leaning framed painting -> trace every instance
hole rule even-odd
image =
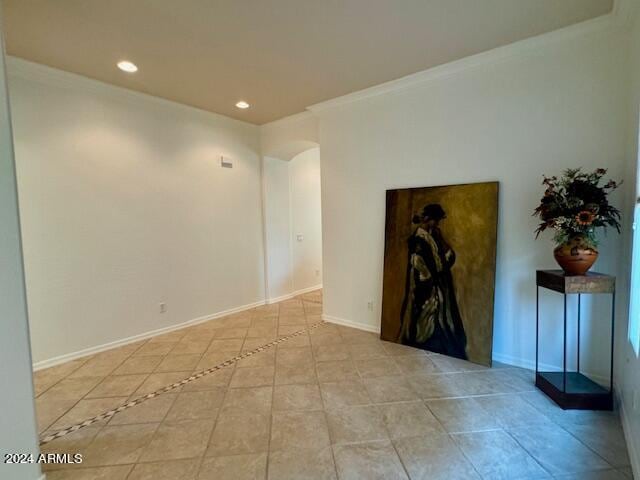
[[[499,182],[480,183],[388,190],[386,194],[386,215],[381,339],[404,344],[486,365],[491,365],[492,349]]]

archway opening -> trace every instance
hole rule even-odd
[[[266,286],[266,297],[271,302],[322,289],[322,233],[320,147],[312,142],[306,142],[308,148],[295,152],[301,145],[297,141],[295,145],[288,145],[283,148],[289,152],[286,159],[271,157],[264,157],[263,169],[264,197]]]

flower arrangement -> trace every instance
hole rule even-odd
[[[608,170],[600,168],[590,173],[584,173],[581,168],[565,170],[561,178],[543,176],[542,183],[546,188],[541,202],[532,215],[539,217],[542,221],[536,229],[536,238],[546,229],[551,228],[555,230],[554,241],[559,245],[564,244],[576,237],[583,237],[586,244],[593,249],[597,248],[596,227],[613,227],[620,233],[620,211],[608,203],[608,195],[622,183],[610,180],[603,185],[599,185]]]

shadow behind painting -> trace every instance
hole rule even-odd
[[[498,182],[391,190],[387,191],[384,270],[381,336],[383,340],[406,344],[487,365],[491,365],[498,205]]]

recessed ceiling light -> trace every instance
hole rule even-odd
[[[250,107],[250,106],[247,102],[243,101],[240,101],[236,103],[236,107],[242,109],[246,109]]]
[[[117,64],[118,68],[123,71],[129,73],[133,73],[137,72],[138,68],[135,64],[129,61],[123,60],[124,61],[119,61]]]

